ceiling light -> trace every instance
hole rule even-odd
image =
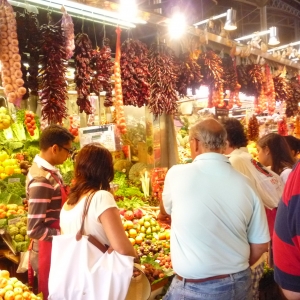
[[[195,26],[206,24],[208,21],[213,20],[219,19],[227,16],[227,12],[219,15],[215,16],[214,16],[208,19],[204,20],[201,21],[193,24]]]
[[[119,13],[98,8],[66,0],[60,1],[62,0],[26,0],[25,2],[33,3],[46,8],[53,8],[60,11],[62,4],[69,14],[78,17],[83,18],[97,22],[110,24],[119,26],[125,28],[134,28],[136,27],[132,20],[131,22],[125,20]],[[20,2],[19,0],[14,2]]]
[[[236,10],[235,10],[231,8],[227,10],[226,21],[224,27],[224,29],[229,31],[237,29],[236,18]]]
[[[273,48],[269,50],[268,51],[268,52],[272,52],[278,50],[280,50],[286,48],[290,46],[295,46],[300,44],[300,41],[296,41],[298,42],[295,42],[288,44]]]
[[[132,20],[136,18],[137,14],[137,8],[136,1],[134,0],[120,0],[119,12],[122,17],[123,18],[127,20]]]
[[[169,30],[169,34],[171,38],[176,39],[180,38],[184,33],[186,28],[186,22],[184,14],[180,11],[178,7],[176,7],[173,9],[173,13],[172,17],[169,22],[168,26]]]
[[[268,43],[270,45],[276,45],[280,44],[280,42],[277,36],[277,28],[273,26],[273,27],[270,28],[270,35]]]

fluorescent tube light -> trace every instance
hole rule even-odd
[[[49,1],[45,0],[25,0],[28,2],[36,4],[42,6],[46,8],[52,8],[60,10],[63,5],[67,12],[72,15],[79,17],[84,17],[84,18],[103,23],[107,23],[117,25],[121,27],[128,28],[134,28],[136,27],[133,22],[129,22],[123,19],[122,18],[119,13],[112,12],[78,3],[70,1],[64,0],[65,1],[57,0],[53,0]]]
[[[219,15],[215,16],[214,16],[208,19],[204,20],[201,21],[194,24],[192,25],[196,26],[204,24],[211,20],[214,20],[222,18],[227,16],[227,12]]]
[[[262,36],[267,34],[271,31],[269,30],[264,31],[258,32],[245,36],[235,39],[235,41],[240,41],[244,40],[251,39],[254,37],[258,36]]]
[[[286,48],[290,46],[295,46],[300,44],[300,41],[296,41],[298,42],[295,42],[288,44],[273,48],[268,50],[267,52],[272,52],[277,50],[281,50]]]

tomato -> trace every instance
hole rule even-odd
[[[35,123],[36,123],[34,118],[33,118],[30,123],[33,125],[35,125]]]
[[[28,130],[29,133],[32,137],[34,134],[34,130],[32,128]]]
[[[26,124],[27,123],[30,123],[32,119],[31,116],[27,116],[25,119]]]
[[[26,125],[28,130],[32,128],[32,127],[31,123],[27,123]]]
[[[35,130],[36,128],[35,124],[34,126],[33,124],[32,129]]]

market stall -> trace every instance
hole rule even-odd
[[[249,151],[255,158],[257,138],[269,132],[300,137],[300,121],[299,116],[300,88],[299,65],[283,59],[279,59],[254,46],[241,46],[231,40],[214,33],[190,28],[184,40],[185,46],[178,50],[178,45],[161,34],[149,44],[128,36],[120,27],[128,29],[133,23],[118,20],[115,24],[101,25],[102,32],[99,36],[92,19],[92,26],[84,27],[85,23],[91,21],[88,17],[72,16],[72,9],[64,8],[62,13],[54,9],[53,13],[46,7],[39,7],[40,11],[47,11],[47,20],[28,7],[20,6],[12,1],[0,0],[0,63],[1,68],[0,95],[4,97],[0,109],[0,231],[4,242],[0,247],[4,257],[13,263],[6,263],[1,268],[9,270],[13,278],[7,273],[1,275],[0,298],[5,289],[8,294],[7,299],[26,299],[27,288],[14,277],[21,276],[15,267],[20,261],[20,254],[27,251],[29,243],[27,232],[25,178],[34,157],[39,151],[38,141],[41,131],[50,124],[62,124],[75,136],[74,146],[78,149],[93,141],[100,142],[110,150],[114,159],[115,176],[111,186],[118,206],[126,235],[137,250],[145,274],[152,287],[152,298],[161,291],[173,274],[170,252],[170,226],[157,222],[158,206],[161,201],[164,181],[168,168],[177,163],[188,163],[190,159],[188,132],[190,125],[207,117],[223,118],[229,116],[236,117],[243,123],[249,139]],[[65,184],[72,185],[74,162],[69,158],[60,168]],[[9,293],[10,285],[22,287],[23,298]],[[106,10],[114,14],[115,6],[109,6]],[[74,21],[80,17],[80,31]],[[140,13],[145,24],[146,14]],[[39,299],[32,295],[30,299]]]

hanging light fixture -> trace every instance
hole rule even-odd
[[[277,36],[277,28],[275,26],[271,26],[273,27],[270,27],[270,35],[268,43],[270,45],[276,45],[280,44],[280,42]]]
[[[231,8],[227,10],[226,21],[224,27],[224,29],[229,31],[237,29],[236,18],[236,10],[235,10]]]
[[[181,12],[179,6],[175,6],[173,9],[172,17],[169,22],[168,26],[170,38],[177,39],[181,37],[184,33],[186,29],[186,22],[184,14]]]

